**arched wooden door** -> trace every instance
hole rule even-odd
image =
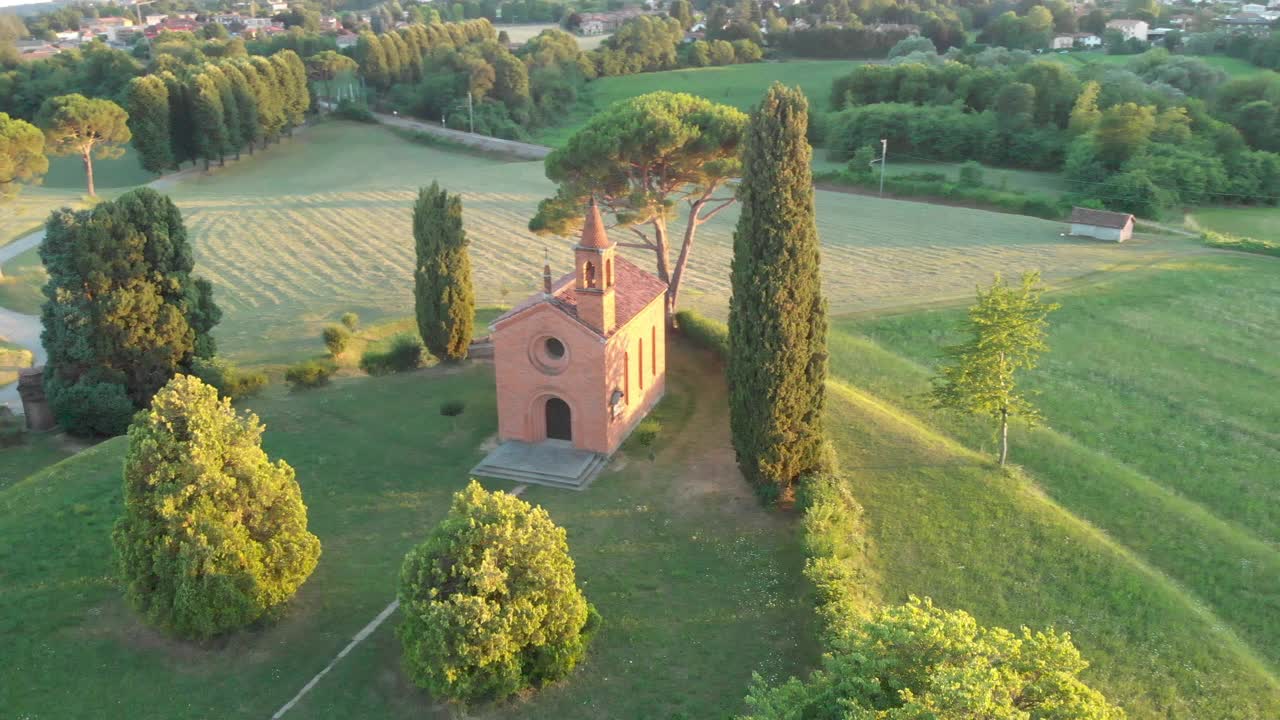
[[[552,439],[572,441],[571,410],[567,403],[558,397],[550,397],[546,402],[545,408],[546,438]]]

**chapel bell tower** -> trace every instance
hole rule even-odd
[[[614,257],[616,247],[607,236],[602,219],[593,197],[589,203],[580,240],[575,249],[576,304],[579,318],[606,336],[615,329],[615,298]]]

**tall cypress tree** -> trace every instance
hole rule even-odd
[[[192,115],[190,86],[170,72],[166,71],[160,75],[167,88],[169,101],[169,112],[170,148],[174,166],[180,168],[183,162],[196,160],[194,121]]]
[[[414,208],[413,225],[417,258],[415,274],[415,309],[420,333],[427,350],[442,360],[456,361],[466,358],[473,331],[474,297],[466,235],[462,225],[462,206],[460,196],[449,194],[434,182],[429,188],[421,189]]]
[[[254,146],[261,133],[258,119],[257,100],[253,88],[241,67],[233,63],[226,63],[220,67],[231,84],[232,91],[235,98],[239,113],[240,129],[239,134],[242,145],[247,146],[252,155]]]
[[[821,292],[819,243],[816,229],[810,164],[812,151],[806,139],[808,108],[803,92],[774,83],[751,118],[746,137],[742,181],[738,194],[742,208],[734,239],[728,373],[732,435],[738,462],[745,476],[767,493],[786,497],[795,479],[821,465],[822,417],[826,371],[826,305]]]
[[[174,159],[171,147],[169,93],[163,79],[155,75],[148,75],[133,79],[127,88],[126,107],[129,116],[128,124],[132,133],[132,145],[138,153],[141,166],[147,171],[158,174],[172,167]]]

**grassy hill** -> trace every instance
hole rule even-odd
[[[1196,210],[1190,217],[1194,225],[1210,230],[1261,239],[1273,239],[1280,238],[1280,208],[1272,207],[1225,207],[1223,208],[1209,208]]]
[[[770,62],[703,68],[695,68],[602,78],[590,82],[574,107],[569,110],[564,121],[555,127],[542,129],[535,134],[534,141],[555,147],[562,143],[598,111],[617,101],[660,90],[693,94],[736,107],[745,111],[758,104],[766,89],[776,81],[792,86],[799,85],[816,110],[827,110],[832,82],[863,62],[847,60],[795,60],[784,62]]]
[[[1158,652],[1163,657],[1191,655],[1177,679],[1173,661],[1156,664],[1174,689],[1154,709],[1180,697],[1182,717],[1268,717],[1276,712],[1277,694],[1247,712],[1212,704],[1193,693],[1220,660],[1203,656],[1197,636],[1208,622],[1226,634],[1220,643],[1237,655],[1238,672],[1274,689],[1274,668],[1280,665],[1280,551],[1275,550],[1280,531],[1274,468],[1280,466],[1280,416],[1275,405],[1257,401],[1272,394],[1280,373],[1280,334],[1269,320],[1280,310],[1274,291],[1274,260],[1208,253],[1200,258],[1167,262],[1145,269],[1105,276],[1105,281],[1054,296],[1064,307],[1051,318],[1050,353],[1030,384],[1039,391],[1048,426],[1034,430],[1014,428],[1012,458],[1030,471],[1037,483],[1024,489],[1105,533],[1117,552],[1133,561],[1202,618],[1193,633],[1184,622],[1140,623],[1152,636],[1120,654]],[[954,341],[961,310],[937,310],[885,316],[855,316],[836,321],[832,347],[832,370],[839,378],[918,415],[967,446],[989,454],[995,440],[989,425],[930,411],[923,395],[942,346]],[[1117,611],[1128,605],[1145,607],[1152,601],[1102,587],[1084,574],[1081,587],[1062,612],[1096,597],[1108,598]],[[953,540],[919,537],[921,548],[949,546]],[[1000,557],[1026,552],[1010,544]],[[1089,612],[1083,609],[1066,616],[1074,623]],[[884,492],[879,486],[864,486],[861,494]],[[1220,678],[1210,696],[1227,691]],[[1054,560],[1055,574],[1071,575]],[[912,531],[922,535],[933,520]]]

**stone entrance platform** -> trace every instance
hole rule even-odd
[[[569,441],[548,440],[535,444],[513,441],[503,442],[470,471],[473,475],[575,490],[584,489],[603,469],[608,461],[607,457],[598,453],[575,449]]]

